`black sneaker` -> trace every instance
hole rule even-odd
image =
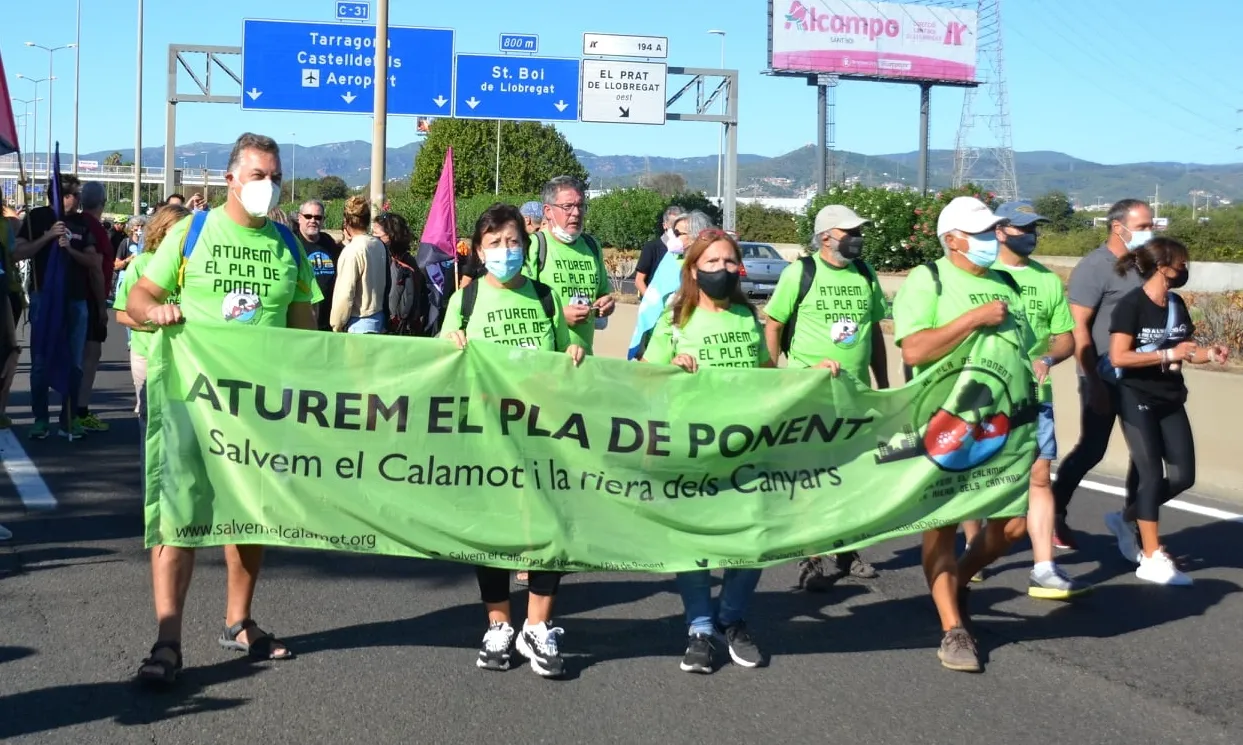
[[[740,621],[723,628],[720,631],[727,643],[730,656],[734,663],[740,666],[748,668],[754,668],[759,666],[763,660],[761,652],[746,627],[745,622]]]
[[[876,579],[879,575],[874,566],[862,559],[858,552],[848,552],[836,556],[835,560],[840,573],[859,579]]]
[[[516,639],[516,647],[518,652],[529,661],[532,670],[542,677],[555,678],[564,674],[564,664],[559,651],[559,640],[564,631],[560,628],[550,628],[545,622],[533,625],[525,624],[523,629]]]
[[[683,659],[680,665],[681,671],[703,674],[710,674],[714,672],[713,663],[715,648],[715,644],[713,636],[706,634],[698,633],[690,636],[687,648]]]
[[[515,635],[515,631],[509,623],[499,622],[490,625],[483,638],[476,662],[478,668],[496,671],[508,670],[510,666],[511,649]]]

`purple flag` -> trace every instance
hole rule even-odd
[[[434,333],[438,333],[442,319],[440,318],[444,297],[453,291],[452,281],[449,277],[456,258],[456,215],[454,193],[453,152],[450,146],[446,152],[441,174],[421,237],[416,259],[417,266],[424,270],[433,290],[426,327]]]
[[[50,251],[39,292],[39,309],[32,319],[32,354],[42,358],[49,386],[64,397],[74,396],[78,391],[70,391],[71,371],[74,358],[69,347],[68,300],[66,287],[69,257],[57,241],[43,250]],[[59,143],[56,142],[48,191],[51,207],[58,221],[63,220],[63,204],[60,181]]]

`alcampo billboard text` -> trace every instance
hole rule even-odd
[[[975,82],[977,49],[977,11],[902,3],[870,2],[863,0],[770,0],[771,43],[769,65],[776,72],[832,73],[847,77],[880,78],[940,81]]]

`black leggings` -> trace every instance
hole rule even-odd
[[[1119,416],[1121,420],[1123,434],[1129,449],[1136,476],[1134,486],[1134,512],[1138,520],[1157,522],[1160,506],[1193,486],[1195,479],[1195,456],[1192,432],[1184,406],[1180,404],[1152,404],[1144,402],[1125,384],[1120,386]]]
[[[510,570],[476,565],[476,573],[482,601],[487,604],[494,604],[508,601],[510,597]],[[528,574],[528,589],[532,595],[550,597],[556,595],[564,572],[532,570]]]

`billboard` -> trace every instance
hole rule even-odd
[[[798,74],[831,73],[847,78],[884,79],[976,83],[977,31],[977,12],[973,9],[948,8],[908,3],[870,2],[863,0],[769,0],[770,16],[769,68],[776,73]]]

